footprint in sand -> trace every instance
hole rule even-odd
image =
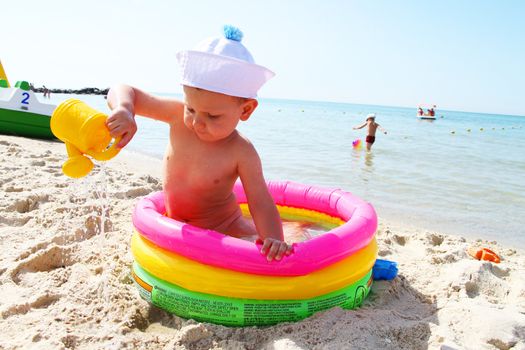
[[[378,256],[384,257],[389,255],[393,253],[392,252],[390,249],[386,248],[384,249],[380,249],[378,252]]]
[[[37,243],[37,244],[28,248],[17,257],[14,261],[21,261],[38,252],[46,249],[53,246],[64,246],[72,244],[83,241],[91,237],[86,234],[85,230],[78,228],[80,229],[76,229],[74,233],[71,233],[60,235],[55,236],[49,240]],[[6,268],[2,271],[0,270],[1,273],[5,272]]]
[[[429,243],[433,246],[439,246],[443,243],[444,239],[444,237],[443,235],[435,234],[430,234],[429,236],[428,234],[428,239]]]
[[[508,267],[504,268],[500,268],[499,266],[492,264],[491,267],[491,271],[495,276],[505,280],[510,274],[510,270],[512,270]]]
[[[123,198],[134,198],[147,195],[148,194],[151,192],[151,189],[143,187],[137,187],[139,188],[134,188],[129,190],[125,192],[125,197]]]
[[[147,176],[141,176],[141,179],[145,181],[150,184],[157,185],[161,185],[161,182],[156,178],[149,175],[145,175]]]
[[[55,269],[73,265],[74,261],[73,256],[73,248],[69,247],[66,248],[54,245],[44,250],[41,250],[21,261],[10,273],[11,278],[16,284],[20,284],[24,275],[28,273],[47,272]]]
[[[478,265],[471,266],[463,270],[458,282],[456,282],[459,287],[463,286],[466,295],[470,298],[482,297],[491,303],[498,304],[507,298],[511,292],[511,285],[506,281],[509,271],[495,266],[489,262],[485,262]]]
[[[441,246],[441,244],[437,244],[443,238],[436,235],[436,239],[429,237],[423,238],[426,242],[431,244],[431,247],[427,247],[425,250],[425,254],[429,259],[430,263],[436,265],[449,264],[454,263],[462,259],[464,251],[463,248]]]
[[[24,190],[24,188],[20,187],[10,186],[5,189],[5,192],[9,193],[18,192],[23,192]],[[7,181],[3,183],[6,183],[12,181],[12,179],[6,179]]]
[[[61,162],[65,160],[52,156],[49,156],[44,159],[51,162]]]
[[[61,166],[53,165],[47,165],[44,171],[48,173],[56,175],[57,174],[61,176],[63,176],[62,168]]]
[[[14,179],[10,177],[4,177],[0,179],[0,186],[4,186],[3,185],[8,183],[12,181]],[[1,158],[0,161],[1,163]]]
[[[37,209],[40,203],[46,202],[50,199],[48,194],[41,194],[39,195],[31,195],[23,199],[16,200],[14,204],[6,209],[9,211],[15,210],[20,213],[27,213],[36,209]]]
[[[44,157],[44,155],[40,154],[30,154],[26,156],[26,158],[30,158],[34,159],[36,158],[40,159]]]
[[[45,166],[46,164],[44,160],[34,160],[30,162],[30,165],[33,166]]]
[[[0,223],[10,227],[17,227],[24,226],[31,218],[31,216],[22,216],[24,217],[15,216],[13,217],[4,215],[3,217],[0,217]]]
[[[119,199],[135,198],[147,195],[153,192],[157,191],[161,189],[161,184],[153,179],[152,177],[149,181],[145,180],[150,184],[145,186],[143,182],[133,182],[131,185],[135,187],[125,191],[117,192],[115,193],[115,197]]]
[[[152,315],[151,311],[147,311],[142,308],[135,308],[133,312],[129,316],[129,317],[126,321],[126,326],[133,329],[137,329],[141,331],[145,331],[153,321],[150,319]]]
[[[504,341],[506,340],[492,338],[487,341],[488,344],[493,345],[496,349],[509,350],[514,348],[517,344],[517,342],[513,339],[509,341]]]
[[[467,281],[465,284],[465,291],[468,297],[470,298],[474,298],[478,296],[480,291],[479,284],[476,282],[478,281]]]
[[[191,324],[193,325],[188,325],[181,328],[178,336],[177,337],[176,342],[181,345],[184,344],[189,345],[210,337],[214,334],[208,330],[203,324]]]
[[[64,345],[66,349],[73,349],[77,348],[77,345],[79,341],[80,337],[73,334],[68,334],[68,335],[62,337],[60,340]]]
[[[431,264],[436,265],[448,264],[456,262],[460,259],[458,254],[454,252],[449,252],[451,253],[443,253],[445,254],[431,256],[431,261],[430,259]]]
[[[17,145],[12,144],[7,150],[7,155],[11,156],[18,155],[20,152],[20,147]]]
[[[41,242],[27,249],[18,256],[15,260],[16,261],[20,261],[25,259],[36,252],[45,249],[52,244],[49,242]]]
[[[115,197],[119,199],[134,198],[144,196],[153,192],[158,191],[162,189],[162,184],[160,180],[156,178],[149,175],[144,175],[134,179],[131,183],[129,180],[125,182],[132,186],[133,188],[124,191],[120,191],[115,193]],[[121,178],[118,178],[116,182],[120,183]],[[123,177],[122,180],[126,180]]]
[[[405,236],[401,236],[401,235],[394,234],[392,237],[393,241],[397,243],[399,245],[404,246],[406,244],[407,240]]]
[[[5,319],[11,316],[25,314],[32,309],[41,309],[45,308],[59,300],[61,296],[54,294],[48,293],[35,297],[32,301],[21,304],[12,305],[8,307],[0,314],[3,319]]]
[[[404,236],[396,234],[393,234],[391,230],[389,229],[385,229],[387,230],[379,230],[377,234],[379,238],[383,238],[380,241],[389,246],[395,243],[395,244],[403,246],[407,243],[407,238]],[[386,250],[385,253],[387,253]]]

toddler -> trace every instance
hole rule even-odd
[[[242,34],[236,27],[224,26],[224,37],[210,38],[201,43],[193,50],[178,52],[177,57],[181,70],[184,97],[183,101],[155,96],[133,87],[120,85],[109,90],[108,103],[112,111],[107,121],[107,125],[113,137],[123,136],[118,147],[123,147],[131,140],[137,129],[134,116],[140,115],[167,123],[170,128],[168,146],[164,156],[163,185],[165,196],[167,215],[176,220],[236,237],[258,236],[262,243],[261,251],[269,261],[278,260],[291,253],[291,246],[284,242],[283,230],[279,214],[265,183],[260,157],[251,142],[235,129],[239,121],[247,121],[258,106],[257,90],[275,74],[263,66],[255,64],[252,56],[241,42]],[[232,190],[235,182],[239,177],[242,182],[254,222],[243,217]]]

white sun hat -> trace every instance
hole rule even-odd
[[[224,37],[217,37],[209,38],[200,43],[192,50],[177,52],[177,59],[181,68],[181,84],[233,96],[248,98],[257,98],[257,93],[264,83],[275,75],[272,71],[255,63],[251,54],[241,42],[243,34],[239,29],[231,26],[224,26]]]
[[[376,114],[375,113],[371,113],[366,116],[366,120],[370,119],[374,119],[376,118]]]

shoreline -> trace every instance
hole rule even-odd
[[[131,232],[131,211],[138,198],[161,188],[162,161],[137,152],[124,151],[95,174],[83,180],[70,180],[59,169],[67,157],[63,143],[0,135],[0,156],[1,162],[0,237],[2,244],[0,259],[0,291],[4,297],[0,305],[0,329],[4,335],[0,342],[0,348],[12,349],[30,347],[96,349],[114,347],[161,349],[172,348],[225,349],[340,349],[344,348],[375,349],[424,348],[441,349],[525,349],[525,251],[482,240],[471,240],[424,229],[380,221],[378,229],[379,258],[397,261],[400,275],[392,282],[378,281],[374,283],[371,294],[360,309],[351,312],[337,308],[318,313],[303,321],[266,327],[231,328],[179,318],[153,307],[141,299],[129,276],[132,259],[128,249]],[[465,251],[473,245],[490,247],[502,257],[502,263],[480,262],[469,257]]]
[[[94,87],[87,87],[79,89],[63,89],[57,88],[47,89],[48,92],[55,94],[67,94],[90,95],[107,95],[109,88],[102,89]],[[36,93],[44,93],[46,90],[43,86],[38,88],[34,87],[33,86],[32,91]]]

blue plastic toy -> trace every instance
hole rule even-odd
[[[398,272],[397,263],[392,261],[384,260],[380,259],[376,259],[376,261],[373,267],[373,280],[391,280],[396,277]]]

